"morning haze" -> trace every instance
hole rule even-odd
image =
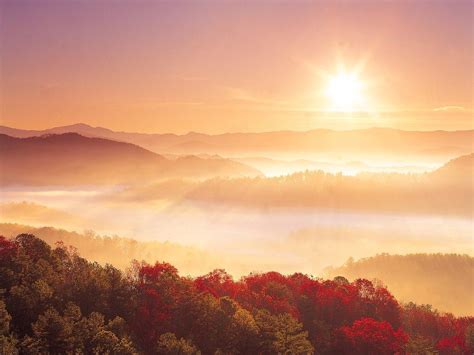
[[[0,0],[0,354],[55,354],[70,353],[123,354],[469,354],[474,352],[473,139],[473,5],[467,1],[411,1],[401,2],[349,1],[108,1]]]

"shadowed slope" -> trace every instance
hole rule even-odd
[[[56,133],[75,132],[85,136],[94,137],[100,137],[133,143],[158,153],[193,154],[201,153],[218,154],[245,154],[256,153],[303,154],[308,155],[326,153],[340,154],[344,153],[353,155],[362,154],[380,157],[391,157],[409,153],[415,156],[436,156],[445,157],[465,154],[472,152],[472,143],[474,136],[474,130],[458,131],[408,131],[386,128],[373,128],[356,130],[338,131],[326,129],[318,129],[306,131],[284,131],[249,133],[227,133],[214,135],[191,132],[183,135],[171,134],[153,134],[122,132],[117,132],[101,127],[94,127],[84,124],[73,125],[42,130],[23,130],[0,126],[0,132],[17,137],[29,137],[49,133]]]
[[[260,174],[257,170],[233,161],[222,159],[201,159],[197,157],[191,157],[183,159],[169,160],[157,154],[132,144],[97,138],[88,138],[75,133],[67,133],[59,135],[47,135],[38,137],[22,138],[16,138],[5,135],[0,135],[0,164],[2,168],[1,181],[2,185],[52,185],[59,184],[63,185],[112,184],[155,180],[170,177],[202,178],[220,175],[229,176],[249,175],[254,176]]]
[[[392,255],[383,254],[359,260],[355,262],[351,261],[340,267],[327,270],[327,277],[343,276],[353,280],[361,277],[381,280],[394,294],[399,299],[406,302],[411,301],[419,303],[428,303],[442,310],[453,312],[459,315],[470,315],[474,313],[474,300],[472,296],[474,289],[473,279],[474,275],[474,258],[468,255],[446,254],[426,254]]]

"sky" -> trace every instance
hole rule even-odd
[[[185,133],[191,131],[214,133],[246,131],[303,130],[318,128],[349,129],[377,126],[421,130],[453,130],[473,128],[473,2],[469,1],[286,1],[162,1],[104,0],[88,1],[0,0],[0,124],[25,129],[40,129],[80,122],[124,131]],[[327,84],[341,71],[355,73],[363,86],[363,103],[347,112],[335,111],[327,95]]]

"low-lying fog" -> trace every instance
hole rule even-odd
[[[235,276],[254,271],[274,270],[284,272],[303,272],[320,276],[325,267],[342,265],[349,257],[357,258],[372,256],[378,253],[429,253],[433,252],[474,254],[472,219],[466,218],[441,216],[361,213],[338,210],[304,209],[272,210],[237,208],[211,203],[199,203],[163,200],[159,202],[121,203],[109,198],[122,188],[99,188],[89,187],[80,189],[34,188],[13,188],[0,190],[0,222],[9,222],[35,226],[51,226],[79,232],[90,229],[101,235],[115,235],[141,240],[168,241],[201,249],[216,257],[216,267],[225,268]],[[171,255],[161,255],[162,260],[172,260],[180,269],[180,262]],[[203,270],[196,270],[197,275]]]
[[[345,175],[354,175],[364,172],[378,173],[382,172],[387,173],[422,173],[435,170],[440,167],[446,162],[447,158],[443,157],[439,157],[430,159],[415,159],[408,161],[405,157],[388,161],[385,159],[369,159],[356,156],[352,160],[347,160],[347,157],[335,156],[330,157],[326,156],[310,156],[305,159],[290,156],[285,159],[279,153],[278,157],[269,158],[270,155],[264,157],[251,155],[242,157],[238,156],[230,157],[234,160],[253,167],[262,172],[265,176],[270,177],[291,174],[299,171],[312,170],[323,170],[326,172],[335,174],[341,172]]]

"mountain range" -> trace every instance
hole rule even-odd
[[[173,177],[202,179],[217,176],[260,176],[260,171],[232,160],[215,157],[205,159],[195,156],[185,156],[174,159],[169,159],[133,144],[101,138],[86,137],[76,133],[65,133],[61,134],[49,134],[25,138],[17,138],[0,133],[0,165],[2,169],[0,176],[0,185],[76,185],[115,184],[137,182],[151,182],[161,179]]]
[[[299,158],[325,153],[342,154],[361,154],[384,157],[412,154],[410,156],[434,156],[446,158],[471,153],[474,136],[474,130],[456,131],[408,131],[386,128],[374,128],[355,130],[338,131],[326,129],[318,129],[307,131],[283,131],[252,133],[227,133],[214,135],[192,132],[183,135],[171,134],[156,134],[121,132],[80,123],[68,126],[57,127],[43,130],[25,130],[0,126],[0,133],[19,138],[38,136],[46,134],[59,134],[73,132],[88,137],[97,137],[132,143],[159,154],[218,154],[232,156],[260,153],[277,153],[287,155],[294,153]]]

